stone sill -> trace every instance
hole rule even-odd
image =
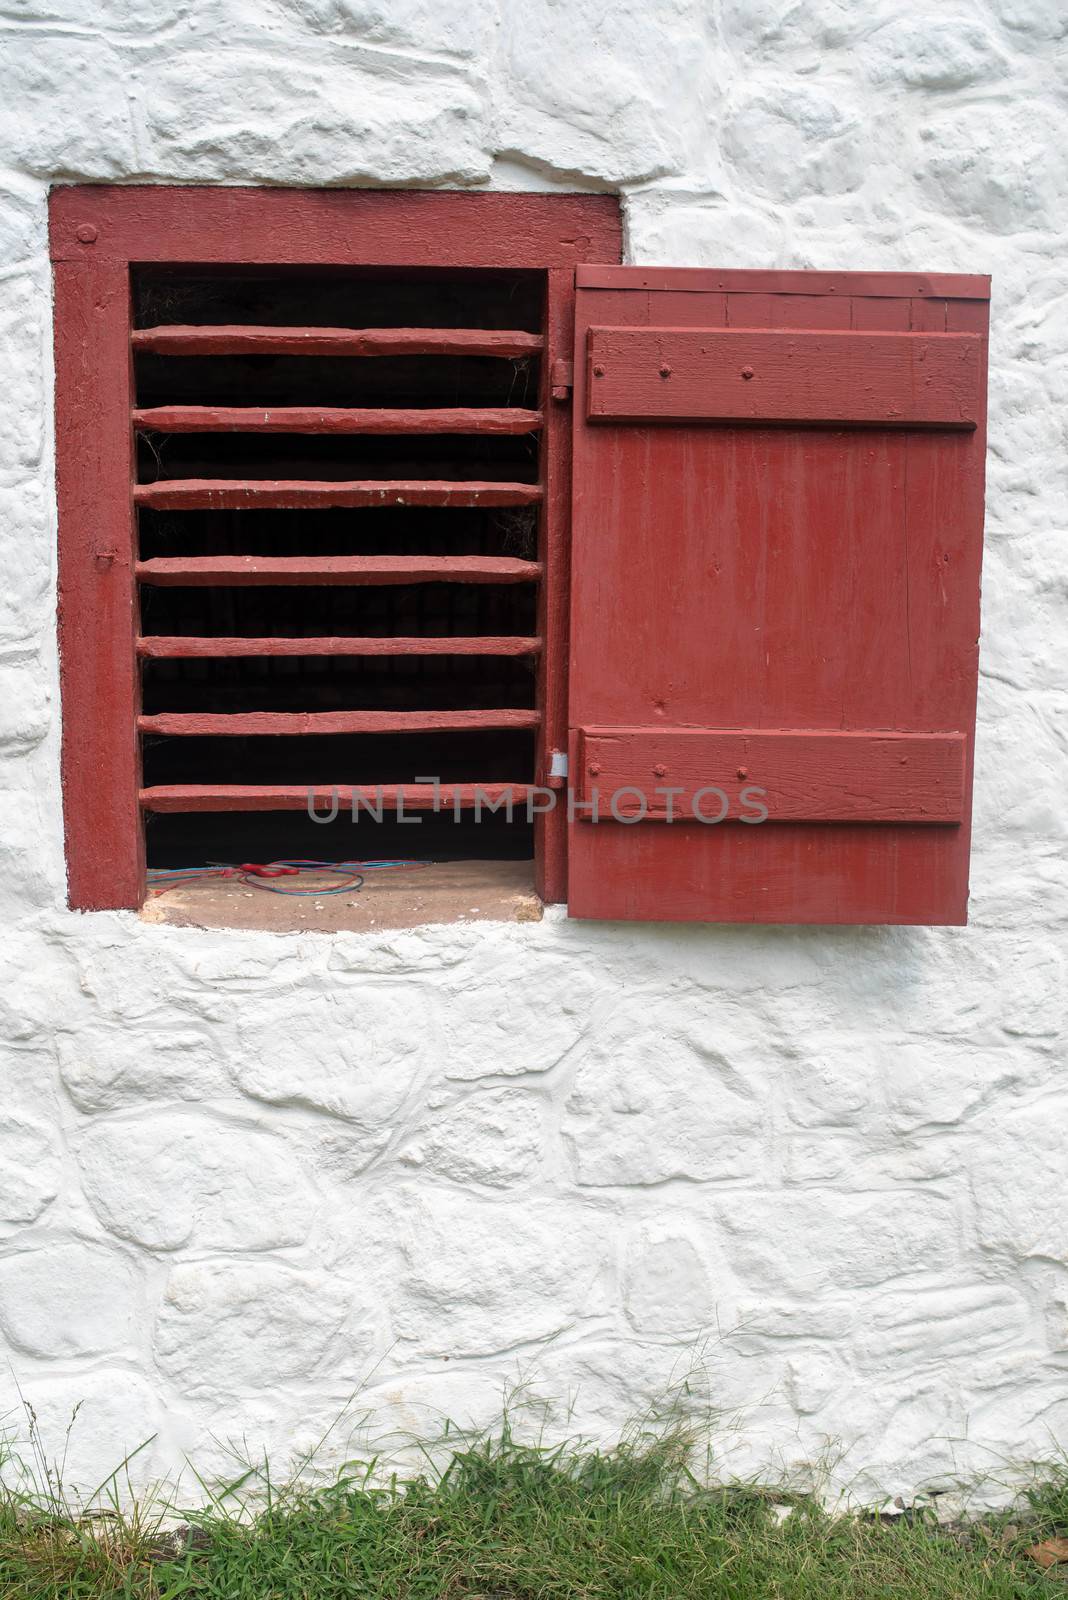
[[[148,899],[140,912],[142,921],[178,927],[293,932],[375,931],[477,921],[531,922],[541,920],[544,908],[535,890],[532,861],[462,861],[367,873],[362,889],[321,898],[288,896],[248,887],[238,880],[210,880],[173,887]]]

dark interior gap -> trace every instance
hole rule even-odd
[[[136,326],[162,323],[513,328],[540,332],[544,283],[540,274],[481,274],[230,271],[136,269],[134,280]],[[536,705],[536,657],[418,656],[151,659],[141,667],[144,712],[529,709]],[[140,587],[142,633],[255,637],[531,636],[536,632],[537,594],[534,584],[424,584]],[[538,405],[540,364],[536,358],[168,357],[139,353],[136,360],[137,403],[405,407]],[[315,786],[397,784],[435,776],[445,783],[530,783],[537,741],[530,730],[479,730],[455,734],[142,738],[145,786],[182,784]],[[381,508],[355,510],[139,512],[140,558],[212,556],[477,555],[534,560],[538,546],[538,508]],[[151,433],[138,443],[141,481],[186,477],[327,479],[394,478],[537,482],[540,470],[539,435],[296,435]],[[149,866],[192,866],[210,860],[409,855],[418,859],[523,859],[533,854],[533,830],[521,805],[514,816],[424,815],[414,825],[393,819],[316,825],[304,812],[148,814],[146,832]]]

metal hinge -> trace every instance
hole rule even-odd
[[[571,360],[557,359],[552,362],[550,370],[550,384],[551,396],[554,401],[562,402],[568,399],[573,387],[574,377],[574,364]]]
[[[566,752],[554,749],[550,753],[550,762],[548,776],[548,787],[553,788],[563,787],[566,781],[569,769],[568,756]]]

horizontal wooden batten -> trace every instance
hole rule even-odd
[[[693,817],[692,800],[702,790],[710,791],[698,802],[703,815],[714,820],[723,803],[713,791],[720,790],[729,802],[728,818],[747,817],[755,826],[758,799],[767,809],[766,826],[778,822],[822,822],[959,824],[963,818],[965,737],[962,733],[905,733],[874,731],[741,730],[642,727],[586,728],[579,734],[582,800],[589,801],[595,786],[602,817],[611,817],[611,800],[618,791],[640,789],[650,821],[667,819],[668,798],[656,789],[676,789],[672,804],[674,818]],[[641,797],[630,792],[617,798],[616,811],[625,816],[641,812]]]
[[[240,637],[144,636],[137,639],[137,652],[142,658],[155,659],[297,657],[458,656],[521,657],[537,655],[542,650],[542,639],[535,637],[511,636],[453,637],[401,636],[343,637]]]
[[[358,329],[299,326],[173,325],[134,330],[131,336],[133,350],[173,356],[231,355],[377,357],[424,355],[522,358],[540,352],[544,342],[540,335],[518,330],[399,328]]]
[[[134,486],[133,498],[136,505],[154,509],[238,510],[243,509],[315,509],[399,506],[522,506],[538,503],[542,492],[537,484],[484,481],[423,480],[401,481],[375,480],[341,481],[176,479]]]
[[[137,563],[134,576],[141,582],[157,586],[214,586],[397,585],[432,582],[503,584],[535,581],[541,576],[542,564],[513,558],[472,556],[452,557],[293,557],[215,556],[211,557],[157,558]]]
[[[499,710],[479,709],[475,710],[312,712],[287,713],[265,712],[241,713],[165,713],[139,716],[137,723],[140,732],[174,736],[286,736],[448,732],[537,728],[541,715],[535,710],[503,709]]]
[[[990,298],[991,278],[987,275],[893,272],[732,269],[641,267],[585,263],[576,267],[576,284],[579,289],[712,293],[717,292],[755,294],[880,298],[925,297],[943,300],[957,299],[986,301]]]
[[[336,798],[339,810],[350,810],[354,804],[393,810],[400,804],[411,810],[449,810],[496,806],[510,799],[513,805],[525,805],[533,786],[495,782],[482,785],[473,784],[348,786],[298,785],[258,786],[173,785],[148,787],[140,790],[140,805],[148,811],[176,813],[305,810],[310,802],[319,813],[329,810]]]
[[[325,407],[233,407],[176,405],[134,410],[133,423],[140,430],[182,434],[203,433],[355,435],[521,435],[541,429],[542,412],[519,408],[461,408],[362,409]]]
[[[662,421],[849,426],[975,428],[982,405],[982,338],[971,333],[915,333],[662,327],[590,327],[588,335],[588,419],[622,422]]]

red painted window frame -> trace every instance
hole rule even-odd
[[[546,273],[545,348],[542,372],[545,421],[539,631],[544,640],[538,696],[543,713],[537,756],[538,781],[548,772],[549,751],[566,748],[571,445],[570,407],[550,399],[552,362],[570,359],[574,324],[576,266],[621,261],[619,201],[607,195],[476,194],[413,191],[71,186],[55,189],[50,198],[50,253],[54,271],[58,533],[58,617],[62,711],[62,773],[69,903],[73,909],[135,909],[146,897],[138,719],[140,690],[135,641],[137,632],[130,289],[130,266],[144,264],[509,268]],[[560,807],[538,819],[535,837],[537,888],[548,903],[566,900],[566,817]]]

